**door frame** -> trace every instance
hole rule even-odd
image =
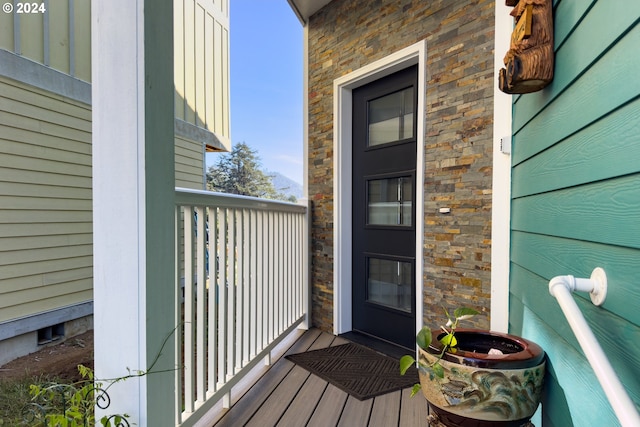
[[[426,81],[426,56],[427,52],[426,39],[334,80],[333,131],[334,160],[333,165],[333,194],[334,198],[333,231],[334,247],[333,253],[334,269],[333,315],[334,335],[352,331],[352,141],[352,93],[354,89],[399,71],[412,65],[418,64],[418,96],[416,116],[417,123],[416,184],[416,248],[415,277],[416,293],[416,332],[422,327],[423,317],[423,279],[424,193],[424,164]]]

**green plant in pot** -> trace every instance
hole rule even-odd
[[[434,331],[425,326],[416,336],[419,354],[418,363],[420,383],[413,387],[413,395],[421,389],[428,402],[431,414],[430,421],[433,425],[486,427],[493,426],[518,427],[528,425],[540,402],[545,368],[545,354],[538,345],[519,336],[477,329],[463,329],[458,327],[460,322],[480,313],[471,308],[457,308],[451,316],[445,308],[447,324]],[[402,374],[417,361],[408,355],[401,358],[400,369]]]

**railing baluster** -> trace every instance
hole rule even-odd
[[[280,251],[281,255],[280,261],[281,293],[281,327],[279,333],[280,333],[284,330],[285,326],[288,322],[288,310],[289,306],[288,295],[288,289],[287,268],[288,258],[286,237],[287,217],[287,213],[280,213],[281,221],[281,225],[279,241],[281,247]]]
[[[281,228],[280,232],[281,258],[280,266],[281,270],[280,274],[282,283],[282,320],[281,331],[284,330],[285,326],[288,322],[288,311],[289,307],[288,294],[288,281],[287,272],[288,254],[287,249],[288,245],[286,241],[287,213],[281,213]]]
[[[276,246],[278,249],[276,252],[278,258],[275,263],[278,267],[278,272],[276,275],[276,285],[278,289],[278,298],[276,303],[278,308],[278,326],[276,336],[282,332],[282,325],[284,325],[283,317],[284,315],[284,308],[283,304],[284,300],[284,289],[282,277],[283,256],[282,255],[282,213],[278,212],[276,215],[278,227],[276,234]]]
[[[219,209],[219,229],[218,252],[219,264],[218,269],[220,278],[218,284],[218,363],[218,381],[220,387],[226,382],[226,356],[227,336],[226,332],[227,318],[227,291],[228,287],[227,270],[227,209]]]
[[[288,275],[289,273],[289,292],[290,296],[289,305],[289,318],[287,322],[288,324],[292,322],[297,315],[296,312],[296,293],[294,285],[296,281],[296,271],[298,266],[295,260],[296,254],[295,250],[298,242],[295,240],[296,236],[295,228],[296,220],[296,216],[293,214],[288,214],[289,218],[289,225],[287,228],[287,240],[289,248]]]
[[[283,294],[282,302],[282,322],[281,333],[285,329],[289,322],[289,309],[290,305],[289,296],[289,284],[288,269],[289,271],[288,263],[290,260],[288,250],[289,245],[286,240],[287,236],[288,217],[288,213],[282,213],[282,225],[281,232],[282,260],[281,262]]]
[[[197,266],[196,277],[196,367],[195,371],[197,388],[196,397],[197,401],[203,402],[206,400],[205,387],[205,335],[206,327],[205,294],[207,289],[206,268],[206,208],[199,206],[195,211],[197,216],[196,231],[196,262]]]
[[[177,326],[175,334],[175,345],[174,350],[176,367],[175,376],[176,390],[182,390],[182,381],[183,375],[182,362],[183,358],[182,356],[183,342],[182,335],[184,328],[182,304],[183,298],[183,289],[181,285],[181,275],[182,257],[179,243],[181,240],[183,233],[181,226],[182,207],[176,205],[175,214],[176,221],[175,226],[175,239],[176,245],[175,252],[175,266],[176,304],[174,314],[175,323]],[[182,422],[183,398],[182,393],[175,393],[176,421],[177,426]]]
[[[265,339],[264,339],[267,326],[265,304],[266,300],[265,295],[265,287],[266,283],[265,278],[266,277],[265,272],[268,264],[265,261],[265,238],[266,232],[265,213],[261,211],[259,214],[259,221],[258,246],[258,259],[259,265],[257,265],[256,271],[259,272],[259,276],[256,280],[257,284],[257,317],[256,328],[258,332],[256,339],[256,353],[261,352],[264,348]]]
[[[300,262],[300,269],[298,279],[300,283],[305,283],[308,278],[308,266],[306,263],[309,252],[309,237],[307,231],[308,224],[307,219],[304,215],[300,215],[298,219],[298,224],[297,233],[300,244],[299,252],[302,256]],[[304,287],[299,287],[298,291],[299,293],[298,299],[299,303],[298,312],[299,315],[304,315],[306,312],[305,291]]]
[[[299,215],[292,214],[292,223],[291,238],[293,242],[292,249],[293,252],[292,257],[292,262],[294,266],[292,270],[292,294],[293,292],[292,301],[293,305],[292,312],[292,321],[299,316],[299,304],[298,293],[296,285],[297,283],[301,283],[299,274],[302,267],[301,257],[296,256],[301,253],[301,240],[297,230],[299,222]]]
[[[251,236],[251,212],[245,209],[243,212],[243,225],[244,235],[243,250],[244,254],[243,269],[243,280],[242,284],[243,292],[243,306],[242,310],[243,314],[243,326],[241,334],[243,338],[243,343],[242,366],[245,366],[250,361],[250,313],[251,289],[251,247],[252,243]]]
[[[217,299],[219,283],[218,278],[218,263],[217,259],[218,235],[218,221],[217,208],[211,206],[208,211],[209,235],[209,244],[208,248],[209,252],[209,282],[210,284],[208,294],[208,389],[212,394],[217,388],[217,373],[218,369],[217,362],[217,345],[218,339],[217,327],[218,323],[217,321],[218,303]]]
[[[250,270],[251,274],[250,279],[250,307],[249,311],[250,315],[249,331],[250,337],[250,351],[249,360],[253,359],[257,352],[257,345],[260,334],[258,326],[261,323],[256,319],[260,319],[259,306],[258,302],[259,298],[257,282],[257,278],[259,274],[258,268],[259,264],[258,259],[261,242],[258,228],[260,217],[260,213],[253,210],[251,212],[251,263]]]
[[[287,212],[287,225],[284,230],[286,235],[287,263],[287,325],[293,321],[293,308],[294,304],[293,291],[293,277],[292,279],[293,271],[293,249],[295,245],[295,241],[291,232],[292,220],[293,215]]]
[[[234,315],[235,327],[235,334],[234,347],[235,351],[234,374],[237,373],[242,366],[243,340],[242,336],[244,316],[243,312],[244,300],[244,288],[243,284],[245,279],[244,274],[244,229],[243,227],[244,221],[242,208],[236,211],[236,227],[237,241],[236,245],[237,261],[236,273],[237,275],[236,286],[235,317]]]
[[[194,212],[191,206],[186,206],[184,212],[184,260],[185,264],[184,273],[184,319],[185,325],[184,332],[184,347],[185,351],[184,362],[185,377],[184,381],[185,407],[186,412],[194,412],[194,386],[195,376],[194,355],[193,351],[194,345],[194,323],[195,319],[194,306],[194,285],[193,280],[194,276],[193,265],[193,235],[194,231],[193,224],[193,218]]]
[[[277,334],[280,334],[283,330],[285,314],[284,288],[284,283],[283,266],[284,262],[283,225],[284,214],[279,212],[277,215],[278,220],[277,241],[276,239],[278,250],[277,249],[278,259],[277,265],[278,265],[277,283],[278,289],[278,323]]]
[[[295,284],[296,283],[302,283],[302,276],[303,262],[295,262],[294,259],[295,269],[294,279],[295,305],[294,318],[297,318],[301,313],[301,294]],[[301,254],[303,250],[303,243],[304,241],[302,233],[300,233],[301,223],[301,215],[295,215],[294,218],[293,239],[295,243],[295,248],[294,253]]]
[[[234,364],[235,360],[235,336],[234,332],[235,326],[235,317],[236,279],[236,252],[237,248],[236,233],[236,209],[228,209],[228,244],[227,248],[228,254],[228,289],[227,294],[228,298],[227,305],[227,338],[226,357],[227,361],[226,376],[227,381],[235,374]]]
[[[273,242],[272,255],[272,263],[273,267],[272,276],[271,288],[273,292],[273,309],[272,314],[273,322],[272,335],[270,339],[278,335],[280,324],[279,320],[280,316],[279,296],[279,282],[278,278],[279,272],[279,266],[278,264],[280,259],[278,238],[279,228],[279,213],[277,212],[273,214],[273,223],[272,238]]]
[[[277,306],[276,308],[277,296],[275,290],[275,276],[277,269],[275,262],[276,239],[275,226],[276,221],[275,218],[276,214],[271,212],[269,214],[269,237],[270,249],[268,253],[269,259],[268,263],[269,269],[269,283],[268,287],[269,295],[269,302],[268,306],[269,312],[269,323],[268,340],[271,341],[276,334],[275,331],[277,327]]]

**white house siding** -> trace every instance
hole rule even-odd
[[[92,299],[92,221],[91,198],[91,107],[0,76],[0,323],[87,301]]]

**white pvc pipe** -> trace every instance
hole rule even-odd
[[[572,296],[570,292],[577,290],[591,293],[592,300],[599,305],[604,301],[603,295],[598,293],[604,285],[604,292],[606,296],[606,277],[603,270],[597,268],[590,279],[577,279],[572,276],[556,276],[549,283],[549,291],[557,300],[565,316],[595,373],[615,413],[623,427],[640,427],[640,417],[635,404],[631,399],[612,367],[609,361]]]

